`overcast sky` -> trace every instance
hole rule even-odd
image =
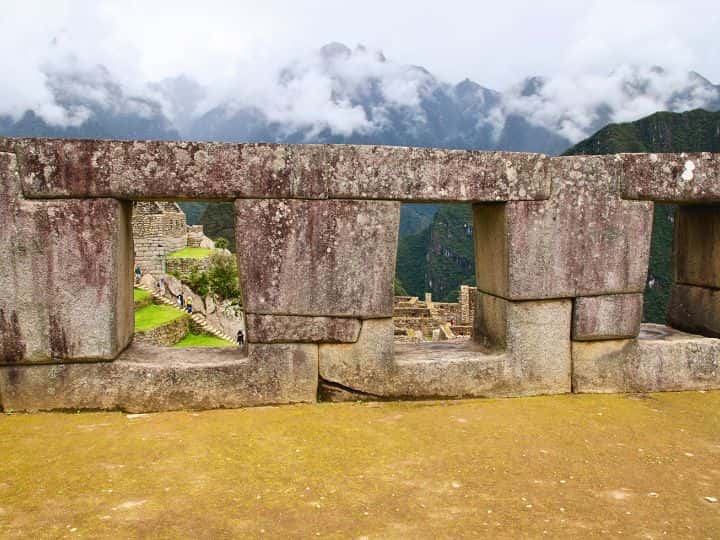
[[[358,2],[315,0],[205,0],[201,1],[161,0],[3,0],[0,29],[3,55],[33,62],[45,55],[53,38],[83,59],[102,63],[132,79],[155,80],[185,71],[208,83],[240,68],[261,62],[280,64],[333,40],[352,46],[361,43],[384,51],[385,55],[398,62],[422,65],[451,83],[469,77],[486,86],[501,89],[530,74],[552,75],[608,71],[622,62],[694,69],[715,82],[720,81],[719,37],[720,9],[716,1],[623,0],[581,1],[454,0],[426,1],[365,0]],[[4,80],[13,75],[5,71]]]
[[[422,65],[442,80],[453,84],[467,77],[501,92],[531,74],[552,78],[538,99],[515,99],[508,93],[505,111],[519,111],[539,125],[551,126],[572,140],[585,136],[594,125],[598,103],[610,104],[616,121],[630,120],[666,107],[668,97],[686,85],[686,73],[691,69],[720,84],[720,9],[715,1],[623,0],[485,1],[364,0],[357,2],[314,0],[116,0],[2,0],[0,15],[0,72],[0,113],[17,117],[30,108],[52,123],[80,123],[88,111],[67,111],[58,106],[46,83],[48,72],[105,66],[128,94],[144,95],[149,91],[147,83],[186,73],[205,87],[204,111],[229,97],[261,108],[271,119],[292,124],[328,127],[343,133],[368,127],[369,120],[361,109],[333,100],[333,80],[321,69],[313,52],[331,41],[343,42],[352,48],[361,43],[372,50],[382,50],[390,62],[380,64],[372,52],[358,57],[344,67],[347,80],[367,76],[380,77],[385,98],[411,106],[417,103],[420,80],[409,76],[402,64]],[[644,69],[657,64],[677,73],[656,79],[643,96],[629,98],[622,89],[632,64]],[[278,70],[294,62],[299,66],[296,83],[286,88],[278,85]],[[686,108],[702,106],[707,96],[693,96]],[[97,89],[87,86],[78,89],[91,97]]]

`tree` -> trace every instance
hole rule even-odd
[[[223,237],[218,237],[215,241],[215,247],[218,249],[227,249],[229,244],[227,239]]]
[[[210,291],[217,296],[220,300],[240,298],[239,279],[237,264],[236,260],[234,256],[221,253],[215,253],[211,258],[211,264],[207,274],[208,278]]]

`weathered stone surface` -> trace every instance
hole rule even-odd
[[[675,282],[684,284],[709,287],[720,288],[720,205],[700,205],[696,206],[679,206],[676,215],[674,247]]]
[[[317,344],[297,344],[249,345],[247,358],[236,349],[160,349],[135,344],[112,362],[30,366],[0,366],[0,398],[5,411],[100,409],[106,410],[119,409],[132,412],[149,412],[182,409],[209,409],[280,403],[315,402],[317,390]]]
[[[303,198],[317,199],[334,198],[432,201],[468,201],[527,200],[548,198],[550,184],[545,172],[546,156],[531,154],[374,146],[238,144],[183,142],[64,140],[46,139],[0,139],[0,150],[17,152],[21,165],[24,192],[30,197],[111,197],[133,199],[228,199],[252,197]]]
[[[319,360],[320,379],[353,392],[384,398],[391,397],[428,398],[432,397],[501,396],[561,393],[570,392],[570,330],[571,302],[566,300],[547,302],[531,302],[513,303],[505,309],[509,345],[506,351],[488,351],[479,345],[466,342],[461,344],[437,343],[418,345],[394,345],[392,319],[365,320],[358,340],[356,344],[320,345]]]
[[[569,391],[571,363],[570,348],[570,333],[572,304],[571,300],[535,301],[512,302],[501,298],[478,292],[476,298],[475,330],[472,338],[486,350],[505,350],[512,354],[514,365],[522,371],[519,378],[526,377],[528,386],[542,389],[542,393],[554,393]]]
[[[62,361],[108,360],[116,357],[131,340],[133,331],[132,254],[129,205],[107,199],[42,202],[23,200],[20,193],[15,155],[0,152],[0,253],[0,336],[0,363],[13,364]]]
[[[659,325],[643,325],[641,336],[647,336],[640,339],[581,342],[573,342],[573,388],[576,393],[644,392],[720,388],[720,340],[687,334]]]
[[[328,343],[345,342],[351,343],[357,341],[361,326],[361,321],[357,319],[329,317],[318,317],[261,315],[249,314],[247,318],[247,337],[249,342],[259,343],[324,342]]]
[[[344,146],[342,153],[327,154],[332,173],[327,187],[330,198],[375,199],[412,201],[497,201],[546,199],[550,192],[550,183],[546,173],[548,157],[538,154],[523,154],[503,152],[474,152],[470,151],[376,146]]]
[[[622,174],[621,181],[624,198],[656,201],[661,202],[720,202],[720,155],[708,153],[682,153],[678,154],[622,154]]]
[[[623,294],[615,295],[575,298],[574,303],[573,316],[572,339],[579,341],[629,338],[636,337],[639,333],[642,320],[643,294]]]
[[[673,286],[668,312],[668,320],[671,326],[689,332],[706,336],[720,338],[720,290],[677,284]]]
[[[236,201],[237,251],[246,312],[256,314],[326,316],[371,318],[392,316],[392,295],[400,211],[399,203],[362,201],[314,201],[249,199]]]
[[[549,161],[549,173],[553,181],[552,197],[547,201],[514,202],[501,205],[479,204],[474,206],[476,249],[476,280],[479,289],[490,294],[516,300],[554,298],[640,292],[644,290],[648,262],[652,221],[652,203],[622,201],[617,186],[620,162],[612,156],[575,156],[554,158]]]

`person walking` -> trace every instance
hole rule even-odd
[[[238,346],[243,346],[244,342],[244,334],[241,328],[237,333],[236,340],[238,344]]]
[[[142,274],[141,270],[138,264],[135,268],[134,270],[135,280],[135,284],[139,284]]]
[[[187,313],[192,314],[193,310],[192,301],[192,297],[188,297],[187,301],[186,302],[186,309]]]
[[[178,307],[179,309],[183,309],[184,308],[184,304],[183,297],[182,293],[178,293],[176,298],[177,300]]]

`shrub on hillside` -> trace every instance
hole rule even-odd
[[[211,258],[211,264],[208,273],[209,286],[212,293],[216,295],[220,300],[240,298],[239,277],[236,259],[234,256],[220,253],[216,253]]]
[[[207,271],[199,271],[195,268],[189,273],[180,274],[174,271],[170,273],[179,279],[197,294],[203,297],[211,294],[221,301],[226,300],[240,300],[239,277],[235,256],[217,252],[211,256],[210,265]]]

